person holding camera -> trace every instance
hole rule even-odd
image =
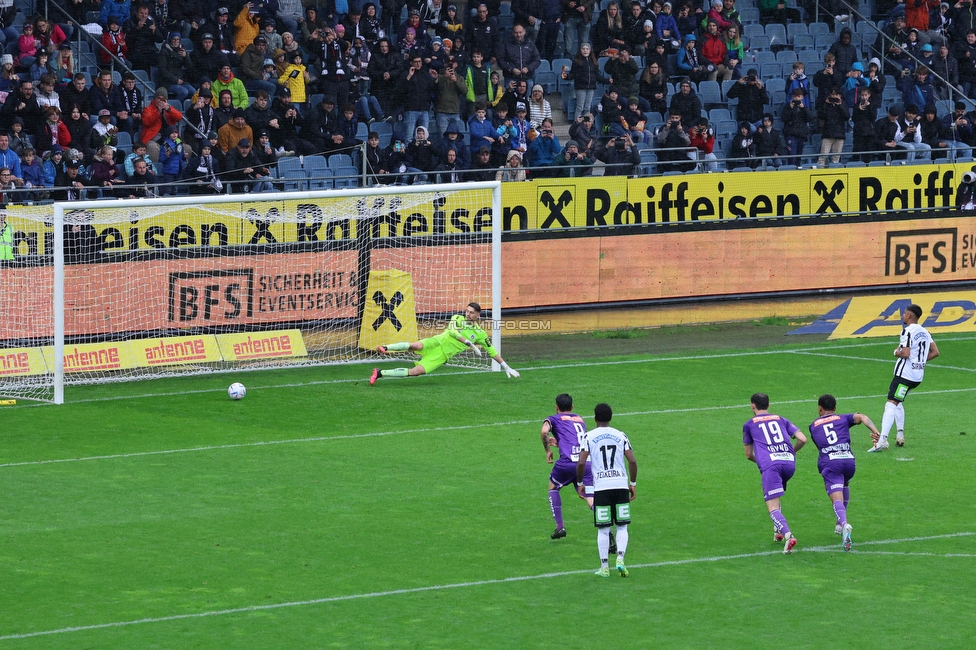
[[[148,5],[141,5],[136,9],[134,17],[125,21],[122,30],[126,35],[131,66],[135,69],[149,71],[157,59],[157,52],[156,45],[164,40],[163,30],[157,28],[154,19],[150,17]]]
[[[606,144],[597,154],[597,158],[606,164],[603,176],[630,176],[635,174],[636,167],[640,164],[640,157],[633,145],[633,141],[629,134],[609,139]]]
[[[970,149],[976,135],[971,118],[966,113],[967,104],[962,101],[955,101],[953,113],[946,115],[942,119],[948,146],[953,152],[953,159],[957,156],[965,156],[968,149]]]
[[[822,120],[822,136],[820,154],[832,153],[838,154],[842,152],[845,141],[848,121],[850,117],[847,107],[843,104],[839,88],[833,87],[830,91],[823,108],[817,118]],[[826,166],[826,157],[821,155],[817,162],[820,167]],[[833,163],[840,163],[840,155],[834,155],[831,159]]]
[[[896,129],[894,139],[897,146],[908,150],[907,162],[913,162],[920,151],[923,158],[931,158],[931,147],[922,141],[922,135],[920,126],[919,107],[914,104],[907,104],[904,109],[904,114],[896,122]]]
[[[560,153],[561,149],[560,144],[555,135],[552,119],[545,119],[540,127],[538,136],[530,142],[528,149],[528,166],[533,168],[549,166],[555,157]],[[537,171],[533,173],[533,177],[541,177],[545,174]]]
[[[796,88],[791,96],[791,100],[783,109],[781,116],[784,125],[783,132],[785,139],[788,159],[787,164],[797,166],[801,164],[801,157],[806,142],[809,136],[809,125],[811,121],[811,116],[810,112],[803,103],[804,92],[802,88]]]
[[[556,156],[551,163],[554,177],[558,177],[569,178],[582,176],[591,170],[593,164],[593,160],[579,151],[578,143],[573,140],[569,140],[566,145],[564,151]]]
[[[919,65],[913,74],[909,69],[904,70],[901,77],[898,81],[898,87],[902,92],[902,99],[904,104],[914,104],[918,106],[925,106],[931,104],[935,104],[936,98],[935,88],[931,82],[930,70],[925,65]]]
[[[841,86],[842,99],[849,108],[853,108],[859,97],[859,88],[870,87],[870,83],[863,75],[863,64],[858,61],[854,63],[851,69],[846,74],[846,78]]]
[[[741,77],[728,91],[727,96],[730,99],[738,98],[738,104],[736,110],[736,117],[738,121],[747,121],[754,124],[762,119],[764,106],[770,102],[768,93],[758,75],[758,71],[754,68],[750,68],[745,76]]]
[[[668,121],[657,130],[656,138],[658,151],[657,156],[659,162],[668,163],[675,163],[668,165],[659,165],[659,171],[689,171],[694,168],[695,164],[688,161],[696,157],[696,150],[689,151],[690,137],[682,125],[682,116],[673,105],[671,107]]]
[[[862,154],[855,158],[863,162],[868,163],[874,160],[874,155],[866,152],[870,152],[879,148],[875,128],[878,108],[873,100],[873,92],[871,87],[860,89],[860,96],[858,104],[854,107],[852,116],[853,126],[853,151]]]
[[[165,134],[164,127],[178,125],[183,118],[183,113],[168,103],[168,90],[160,85],[156,90],[153,100],[144,110],[142,116],[142,130],[138,139],[147,144],[147,149],[150,157],[154,162],[159,160],[160,147],[156,140],[162,130]]]
[[[701,117],[689,133],[690,145],[696,149],[695,155],[699,163],[699,170],[712,172],[718,169],[717,157],[713,152],[715,141],[715,134],[709,126],[707,118]]]

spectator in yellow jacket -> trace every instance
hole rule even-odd
[[[247,46],[253,43],[254,39],[260,33],[260,26],[256,8],[253,2],[247,2],[242,8],[234,22],[235,32],[234,36],[235,48],[238,53],[243,53]]]
[[[306,83],[311,79],[306,67],[302,63],[302,56],[300,52],[294,52],[291,57],[292,62],[288,64],[278,80],[279,84],[290,89],[293,104],[303,105],[306,101]]]

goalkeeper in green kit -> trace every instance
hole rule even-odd
[[[396,368],[388,370],[373,369],[369,382],[372,386],[379,377],[402,378],[421,376],[435,370],[453,357],[469,348],[479,356],[483,355],[480,347],[505,370],[507,377],[519,377],[519,373],[508,365],[491,345],[487,333],[477,324],[480,318],[481,306],[476,302],[471,302],[467,306],[463,315],[456,315],[451,318],[444,332],[424,340],[410,343],[402,342],[377,347],[380,353],[411,351],[418,353],[422,358],[411,368]]]

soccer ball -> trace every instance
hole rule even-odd
[[[229,386],[228,391],[228,396],[233,400],[239,400],[244,398],[246,394],[246,388],[242,383],[236,382]]]

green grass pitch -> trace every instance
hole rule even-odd
[[[908,447],[870,455],[867,429],[855,428],[858,464],[848,516],[854,527],[854,553],[843,553],[812,447],[802,450],[782,508],[799,540],[798,553],[783,556],[762,501],[758,471],[743,457],[741,430],[753,391],[769,392],[773,410],[805,428],[816,416],[816,398],[826,391],[838,396],[840,412],[863,411],[879,425],[892,368],[894,340],[819,342],[780,339],[765,348],[655,353],[653,337],[636,341],[646,353],[595,360],[509,360],[522,378],[444,369],[423,379],[365,382],[370,367],[358,365],[69,388],[67,406],[3,407],[0,434],[0,648],[590,648],[600,646],[635,648],[971,648],[976,631],[976,552],[974,419],[976,336],[936,337],[942,354],[927,370],[925,383],[906,400]],[[570,393],[591,427],[593,404],[607,400],[615,410],[613,424],[630,435],[641,470],[627,556],[631,578],[600,579],[592,514],[569,490],[563,494],[568,537],[554,542],[546,492],[547,466],[538,431],[560,391]],[[243,402],[228,401],[225,387],[237,379],[249,387]]]

